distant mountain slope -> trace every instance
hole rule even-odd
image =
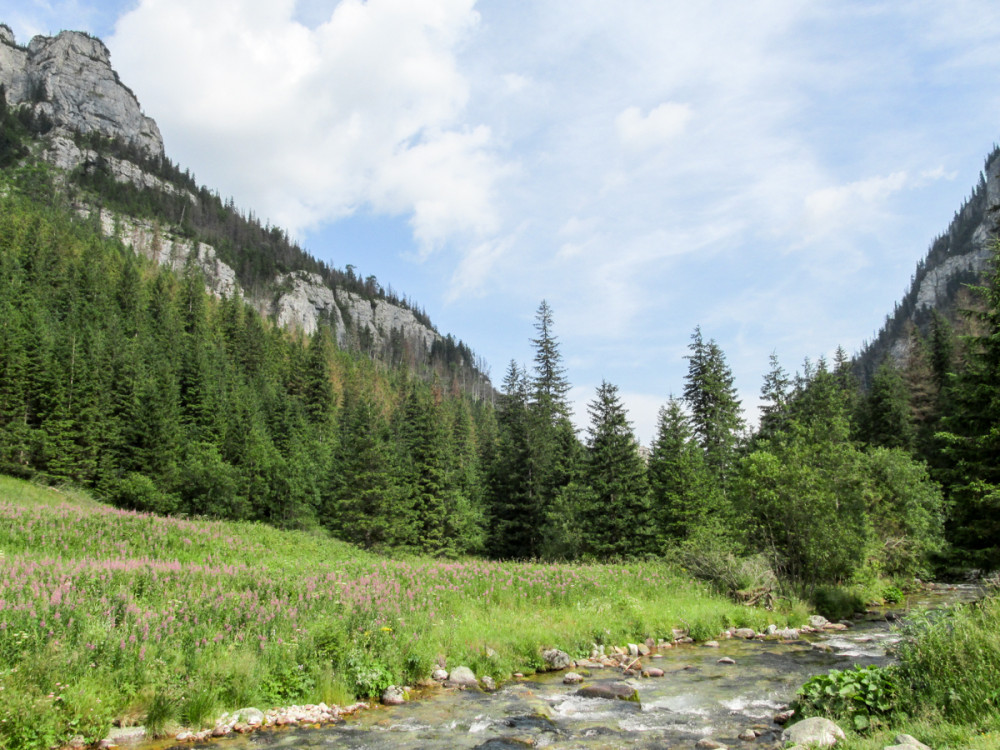
[[[0,163],[23,164],[39,159],[57,169],[57,182],[83,216],[91,217],[107,236],[115,236],[138,253],[179,271],[191,263],[204,273],[207,288],[217,296],[238,295],[283,326],[311,334],[321,325],[329,326],[339,346],[368,354],[374,359],[445,378],[476,397],[490,397],[493,392],[486,366],[464,343],[440,334],[420,307],[379,284],[375,276],[357,277],[349,264],[346,273],[317,260],[293,242],[281,228],[266,226],[222,199],[167,159],[157,123],[142,113],[138,100],[111,67],[109,51],[101,41],[82,32],[64,31],[54,37],[36,36],[26,48],[17,44],[10,28],[0,23],[0,82],[4,95],[3,107],[16,111],[28,134],[13,145],[8,131],[0,145]]]
[[[956,213],[947,231],[934,240],[925,258],[918,263],[910,287],[874,339],[866,344],[855,360],[856,370],[864,384],[868,384],[879,363],[888,355],[901,362],[907,354],[909,325],[913,324],[926,334],[934,310],[938,310],[947,318],[954,319],[958,313],[960,293],[966,285],[979,281],[991,255],[991,249],[1000,229],[1000,149],[996,148],[988,157],[978,183],[971,195]]]

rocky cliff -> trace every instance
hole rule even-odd
[[[927,256],[919,262],[909,289],[872,342],[867,344],[855,360],[858,373],[863,383],[867,383],[884,356],[891,356],[901,365],[908,354],[909,330],[912,324],[926,334],[933,309],[952,319],[957,315],[957,294],[967,284],[978,282],[992,255],[993,244],[1000,233],[1000,149],[995,149],[987,159],[978,184],[967,201],[957,212],[947,231],[933,242]]]
[[[156,123],[142,113],[139,103],[132,91],[122,84],[110,64],[110,52],[101,41],[82,32],[64,31],[54,37],[35,36],[27,47],[18,46],[9,27],[0,24],[0,82],[5,87],[8,104],[26,105],[48,118],[56,127],[85,134],[96,133],[128,142],[155,159],[164,155],[163,141]]]
[[[229,236],[201,231],[197,216],[218,222],[219,213],[230,212],[223,224],[245,228],[251,223],[230,204],[223,205],[211,191],[196,189],[192,180],[167,160],[157,123],[143,114],[135,94],[122,83],[110,63],[110,53],[101,41],[81,32],[65,31],[52,38],[36,36],[27,47],[19,46],[8,26],[0,24],[0,79],[10,108],[25,107],[51,124],[32,153],[69,177],[64,181],[80,214],[94,219],[106,235],[116,237],[139,254],[181,273],[193,265],[204,275],[207,289],[218,297],[238,295],[283,326],[311,335],[322,322],[330,326],[340,347],[362,350],[397,364],[434,364],[435,352],[446,352],[445,365],[475,370],[476,382],[489,384],[486,376],[476,370],[468,349],[439,334],[407,306],[385,298],[377,285],[370,295],[336,285],[332,278],[354,279],[317,262],[285,239],[285,258],[262,263],[260,242],[242,247]],[[179,211],[131,216],[120,199],[116,208],[96,207],[109,198],[105,184],[128,185],[143,206],[181,205]],[[242,234],[249,244],[263,236],[271,240],[278,229],[253,226]],[[239,270],[264,265],[276,269],[268,279],[241,276]],[[125,147],[107,148],[87,136],[96,134]],[[226,254],[213,245],[212,236],[225,240]],[[169,196],[173,203],[154,198],[149,195]],[[326,278],[315,272],[316,266],[324,270]]]

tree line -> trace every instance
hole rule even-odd
[[[455,380],[417,378],[404,367],[385,367],[356,352],[338,350],[329,329],[307,338],[277,328],[237,298],[214,299],[194,267],[178,275],[146,262],[49,197],[39,201],[39,174],[26,169],[8,180],[0,200],[0,460],[4,471],[90,486],[122,507],[322,528],[364,547],[404,549],[445,556],[480,554],[503,558],[575,560],[667,554],[739,579],[742,561],[758,559],[786,579],[816,584],[873,575],[922,576],[938,561],[996,566],[997,440],[1000,348],[1000,278],[994,273],[958,336],[941,317],[929,343],[915,336],[905,368],[887,361],[864,392],[843,349],[790,377],[774,356],[762,389],[762,413],[758,430],[748,430],[723,351],[698,328],[692,334],[683,391],[660,409],[655,439],[647,457],[640,451],[616,386],[604,381],[588,406],[590,424],[581,436],[570,419],[569,385],[548,303],[537,309],[532,368],[510,362],[496,405],[469,397]]]

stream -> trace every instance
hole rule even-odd
[[[792,700],[798,687],[811,676],[835,668],[890,663],[885,650],[898,639],[883,612],[872,613],[847,630],[813,634],[795,642],[722,640],[718,649],[693,644],[662,651],[663,658],[643,663],[665,670],[662,678],[624,679],[638,690],[641,704],[575,696],[579,686],[562,685],[562,671],[510,682],[493,694],[458,690],[432,690],[401,706],[364,711],[342,723],[315,729],[267,731],[211,743],[218,750],[280,749],[313,750],[348,748],[402,749],[421,748],[502,750],[527,747],[570,748],[693,748],[699,739],[710,738],[728,747],[780,748],[781,728],[772,722],[774,714]],[[934,608],[981,597],[981,588],[972,585],[934,586],[911,597],[903,607],[891,611],[903,617],[908,609]],[[619,670],[593,669],[583,684],[623,681]],[[737,739],[748,727],[763,733],[752,743]],[[730,657],[736,664],[719,664],[721,657]]]

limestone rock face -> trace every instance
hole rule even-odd
[[[217,258],[215,249],[210,245],[177,238],[148,221],[120,216],[101,208],[98,219],[103,233],[110,237],[116,237],[126,246],[163,266],[182,273],[190,261],[204,273],[207,289],[218,298],[244,294],[233,269]],[[85,216],[90,216],[90,208],[81,208],[80,213]]]
[[[274,305],[272,313],[280,326],[288,328],[297,328],[309,335],[315,332],[320,321],[325,319],[337,333],[338,345],[344,346],[346,333],[343,318],[337,305],[337,299],[332,289],[325,285],[321,277],[313,273],[300,271],[281,275],[276,280],[277,289],[283,290]]]
[[[110,53],[102,41],[82,32],[64,31],[54,37],[36,36],[26,48],[17,46],[10,28],[0,26],[0,82],[6,87],[7,99],[11,105],[29,103],[38,113],[48,116],[55,125],[84,133],[96,132],[105,136],[120,138],[138,147],[148,155],[155,158],[162,157],[164,152],[162,138],[156,123],[142,113],[139,103],[132,91],[122,84],[110,64]]]

